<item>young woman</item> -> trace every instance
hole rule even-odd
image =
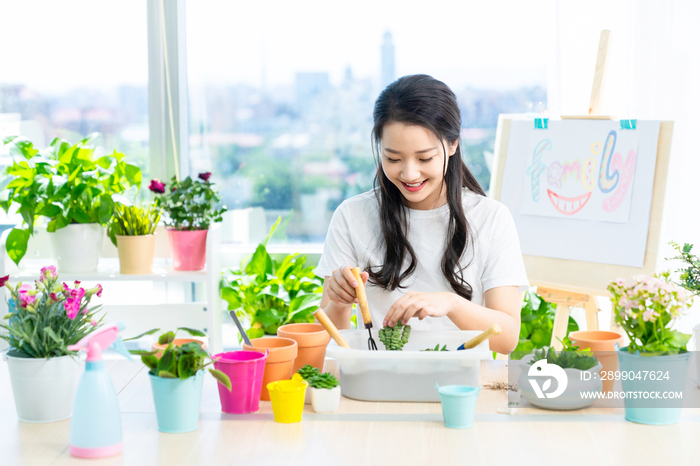
[[[519,292],[527,289],[528,285],[517,234],[511,215],[505,206],[487,197],[463,161],[459,145],[461,118],[455,95],[445,84],[427,75],[414,75],[400,78],[385,89],[375,102],[373,137],[378,164],[374,190],[344,201],[333,215],[316,274],[325,278],[322,306],[338,328],[349,328],[357,284],[349,268],[361,266],[373,322],[376,327],[391,326],[400,321],[417,329],[453,330],[484,330],[496,322],[502,327],[502,333],[490,340],[491,349],[503,353],[513,350],[517,344],[520,326],[520,305]]]

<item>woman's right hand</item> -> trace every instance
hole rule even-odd
[[[357,302],[357,296],[355,290],[358,284],[349,266],[343,266],[333,271],[331,275],[325,282],[325,287],[329,299],[334,302],[344,305],[350,305]],[[367,272],[362,272],[361,276],[363,283],[367,282],[369,276]]]

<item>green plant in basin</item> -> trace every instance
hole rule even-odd
[[[153,205],[144,207],[132,206],[127,206],[117,202],[114,207],[114,214],[108,225],[108,230],[111,241],[116,246],[116,236],[141,236],[154,234],[156,228],[161,217],[161,213],[159,208]]]
[[[339,380],[330,373],[323,373],[312,378],[308,380],[310,387],[318,389],[332,389],[339,385]]]

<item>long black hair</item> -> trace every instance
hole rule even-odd
[[[384,259],[380,269],[369,264],[367,269],[371,282],[386,290],[392,291],[401,287],[401,282],[413,274],[417,265],[415,252],[407,240],[408,226],[405,199],[399,189],[388,179],[383,170],[381,160],[381,139],[385,125],[394,122],[424,127],[436,135],[442,144],[447,166],[444,177],[447,200],[450,212],[445,250],[441,265],[442,272],[457,294],[471,301],[472,287],[464,279],[459,260],[468,246],[471,234],[462,203],[462,191],[464,187],[485,197],[485,193],[462,159],[459,144],[454,156],[448,156],[444,141],[452,143],[460,140],[461,116],[455,95],[446,84],[427,75],[412,75],[400,78],[386,87],[379,96],[374,105],[373,149],[378,160],[375,181],[375,192],[378,199],[381,228],[385,246]],[[406,256],[409,260],[408,267],[402,271]]]

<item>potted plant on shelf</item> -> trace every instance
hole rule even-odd
[[[81,367],[76,352],[67,350],[69,346],[75,344],[98,327],[102,319],[96,319],[97,307],[88,307],[93,295],[101,296],[102,288],[99,284],[95,288],[83,289],[77,281],[73,287],[59,281],[55,266],[48,266],[41,269],[41,275],[35,286],[19,283],[15,288],[8,283],[9,275],[0,279],[0,285],[10,289],[9,312],[0,323],[0,337],[9,343],[9,350],[6,355],[18,418],[26,422],[53,422],[70,417],[77,379]]]
[[[113,215],[108,227],[109,236],[113,244],[117,247],[120,265],[120,274],[151,274],[155,248],[155,230],[161,216],[160,210],[155,206],[140,207],[136,206],[128,206],[116,202]]]
[[[621,373],[635,373],[661,374],[661,378],[622,378],[622,387],[625,392],[655,392],[659,391],[682,392],[685,386],[688,365],[691,354],[687,350],[686,346],[691,336],[672,329],[675,322],[692,303],[692,297],[681,287],[669,281],[669,271],[655,276],[642,275],[627,279],[620,279],[608,285],[615,319],[624,330],[631,341],[628,346],[617,351]],[[625,418],[631,421],[646,424],[672,424],[680,421],[682,399],[625,399]]]
[[[222,215],[226,210],[226,206],[216,210],[215,205],[220,201],[220,197],[212,188],[213,184],[209,180],[211,176],[210,172],[198,174],[198,179],[192,179],[188,176],[184,181],[178,181],[174,176],[169,187],[155,178],[151,181],[149,189],[156,194],[156,206],[160,207],[166,215],[165,219],[173,260],[174,269],[191,271],[204,269],[206,255],[206,243],[207,233],[211,223],[222,221]]]
[[[39,217],[49,218],[47,230],[50,234],[54,258],[60,272],[83,272],[96,270],[101,246],[104,235],[104,226],[111,219],[116,198],[129,190],[135,194],[141,184],[141,171],[137,166],[125,163],[123,154],[116,151],[110,154],[94,158],[95,148],[87,143],[98,135],[95,133],[73,145],[56,137],[45,150],[39,151],[27,140],[14,136],[2,140],[8,146],[14,163],[6,169],[12,179],[5,189],[5,198],[0,203],[5,212],[16,211],[22,216],[23,226],[13,228],[6,239],[6,249],[10,258],[17,264],[25,255],[29,238],[34,232],[35,223]]]
[[[238,269],[230,271],[223,281],[221,287],[221,297],[228,302],[228,308],[249,323],[250,327],[246,332],[251,339],[276,334],[280,326],[296,323],[314,323],[313,312],[320,302],[324,281],[313,274],[313,267],[305,265],[306,256],[298,254],[289,255],[279,262],[271,258],[266,249],[267,244],[280,222],[279,217],[264,241],[257,248],[251,259]],[[318,332],[320,328],[310,328],[310,332]]]
[[[172,341],[165,349],[161,357],[157,358],[154,351],[132,351],[132,353],[141,355],[142,362],[149,368],[149,373],[156,411],[159,431],[169,433],[189,432],[197,429],[204,371],[206,367],[214,362],[198,342],[187,343],[181,346],[175,346]],[[231,382],[228,376],[218,370],[209,367],[209,371],[219,383],[223,384],[227,389],[231,391]]]
[[[337,411],[339,404],[341,392],[341,388],[338,380],[331,373],[323,373],[308,380],[311,390],[311,395],[312,407],[316,413],[331,413]]]

